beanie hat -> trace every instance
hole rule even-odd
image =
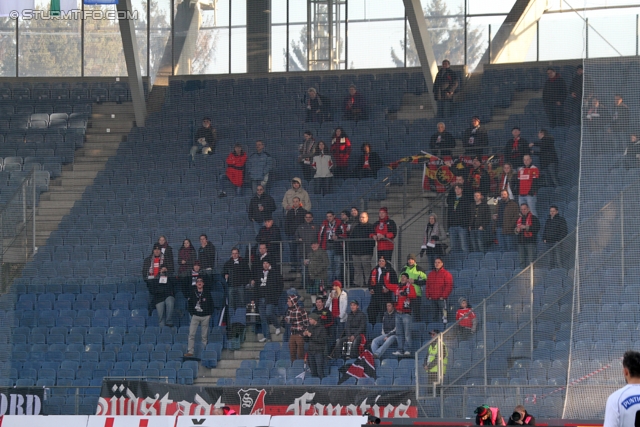
[[[332,283],[333,287],[337,287],[341,288],[343,287],[342,283],[338,280],[334,280]]]
[[[486,415],[490,410],[489,406],[485,404],[485,405],[480,406],[473,412],[476,414],[480,417],[482,417]]]
[[[315,320],[317,322],[319,321],[320,317],[317,313],[314,312],[309,315],[309,318]]]
[[[416,261],[416,255],[414,253],[410,253],[407,258],[407,260],[412,259],[415,261]]]

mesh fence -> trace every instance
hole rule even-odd
[[[421,366],[417,390],[419,395],[437,416],[449,417],[458,416],[471,417],[475,408],[485,403],[498,405],[507,412],[517,404],[526,404],[528,410],[541,416],[561,416],[561,406],[566,382],[571,326],[571,303],[573,295],[573,262],[576,233],[571,233],[556,247],[546,252],[531,265],[510,278],[482,279],[482,273],[475,277],[471,287],[465,290],[471,295],[484,293],[489,296],[473,306],[472,314],[454,323],[428,345],[416,352],[417,363]],[[424,363],[429,360],[431,345],[437,345],[441,340],[443,349],[436,354],[439,360],[446,351],[446,371],[441,375],[427,372]],[[463,280],[459,276],[456,297],[465,292]],[[450,302],[450,312],[462,315],[464,311]],[[553,265],[559,261],[561,265]]]
[[[572,333],[565,417],[569,418],[579,416],[593,418],[603,417],[606,398],[614,390],[623,385],[621,358],[625,351],[639,348],[633,339],[635,333],[638,296],[636,291],[638,242],[637,220],[638,204],[638,160],[630,135],[634,130],[629,120],[636,113],[638,102],[635,63],[624,59],[594,59],[584,61],[584,75],[592,84],[592,91],[584,94],[583,107],[579,219],[582,225],[578,234],[575,276],[575,298],[573,306]],[[614,184],[601,178],[614,174],[625,178],[618,183]],[[626,87],[624,93],[619,92],[621,87]],[[614,85],[611,75],[616,75]]]

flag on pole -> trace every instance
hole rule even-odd
[[[16,11],[21,14],[23,10],[28,9],[35,10],[35,0],[2,0],[0,3],[0,17],[9,17],[12,11]]]
[[[60,16],[60,0],[51,0],[50,5],[50,16]]]

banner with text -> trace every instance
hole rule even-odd
[[[202,387],[140,381],[104,381],[96,414],[104,416],[129,415],[213,415],[215,408],[227,406],[233,409],[240,415],[361,415],[367,412],[381,418],[417,418],[417,410],[414,394],[409,390],[397,391],[374,387],[306,387],[302,386],[280,387]]]
[[[464,176],[465,182],[469,181],[473,184],[473,156],[462,155],[457,158],[449,156],[444,156],[440,158],[433,156],[428,159],[424,162],[423,185],[423,190],[427,191],[444,192],[455,180],[455,176]],[[488,156],[484,155],[481,158],[482,168],[488,173],[490,180],[490,194],[497,193],[497,185],[496,180],[502,173],[502,168],[504,161],[503,155]]]
[[[40,415],[42,412],[42,404],[44,397],[44,390],[42,387],[38,388],[27,388],[0,388],[0,416],[7,415]]]

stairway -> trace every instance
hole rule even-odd
[[[75,202],[81,198],[87,186],[92,184],[99,171],[103,170],[107,161],[111,156],[115,155],[120,143],[124,140],[134,124],[133,108],[131,103],[118,104],[114,102],[96,104],[92,105],[92,114],[87,125],[84,146],[75,152],[75,160],[73,164],[63,166],[62,175],[58,178],[50,181],[49,192],[42,194],[36,216],[36,247],[43,246],[48,238],[52,231],[56,230],[61,219],[69,213]]]
[[[496,107],[493,109],[491,122],[487,123],[484,127],[488,130],[503,129],[506,122],[510,115],[524,114],[525,108],[531,99],[542,98],[542,91],[525,90],[520,92],[516,91],[513,96],[510,107],[504,108],[498,108]]]

